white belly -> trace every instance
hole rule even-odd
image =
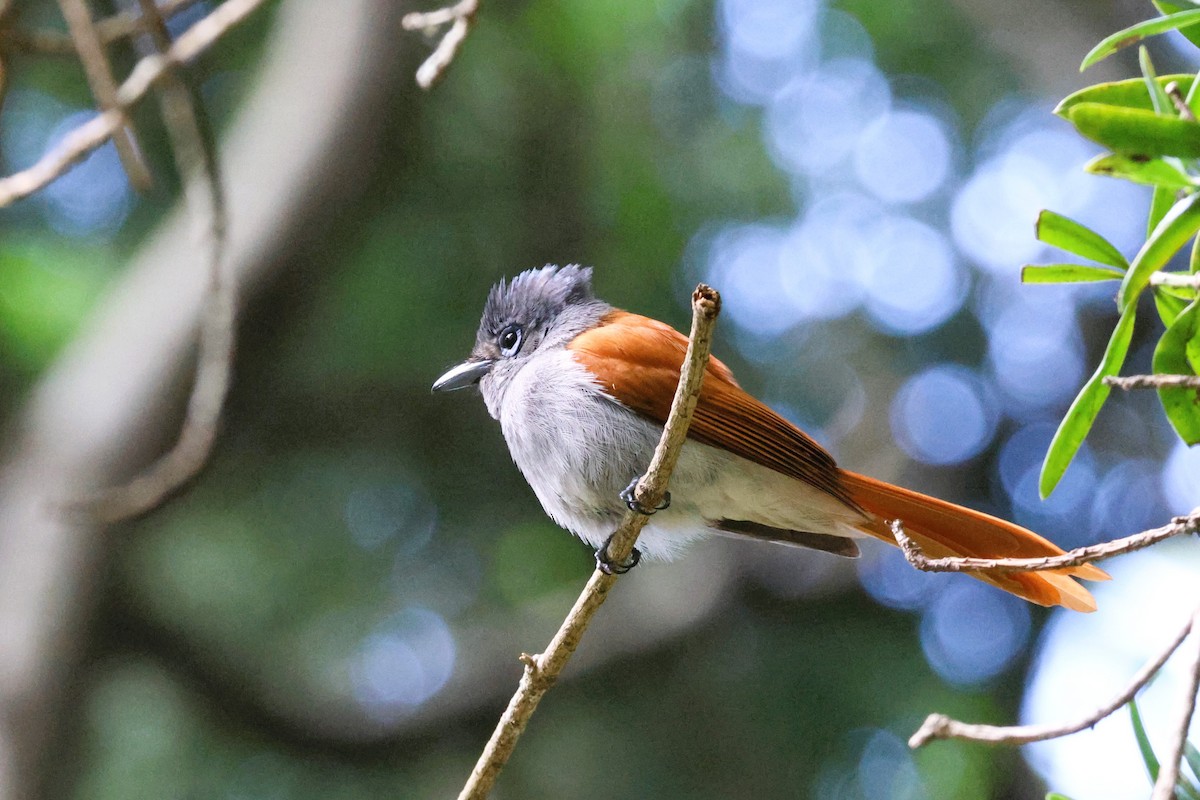
[[[612,401],[566,350],[536,356],[516,376],[508,388],[498,416],[512,456],[549,516],[593,547],[600,547],[617,526],[626,509],[618,494],[635,478],[645,472],[663,428]],[[711,523],[721,519],[747,520],[785,529],[840,535],[858,535],[852,526],[862,517],[825,493],[728,452],[688,440],[669,483],[671,506],[651,516],[636,545],[648,558],[669,559],[688,542],[715,532]]]

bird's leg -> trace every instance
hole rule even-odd
[[[635,492],[640,477],[635,477],[626,488],[619,493],[620,498],[630,510],[643,515],[648,516],[652,515],[658,511],[663,510],[669,507],[671,503],[671,496],[669,491],[664,492],[661,503],[653,509],[648,509],[637,500]]]
[[[609,556],[609,549],[614,533],[607,538],[602,546],[595,551],[596,564],[601,571],[609,575],[622,575],[628,572],[640,562],[641,553],[635,546],[623,562],[616,562]]]

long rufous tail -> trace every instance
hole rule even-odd
[[[848,471],[842,471],[843,482],[854,500],[877,519],[860,530],[895,546],[895,540],[888,523],[896,518],[902,521],[907,532],[929,557],[1034,558],[1063,554],[1062,549],[1040,536],[1014,523]],[[1110,575],[1093,565],[1086,564],[1057,570],[1025,573],[997,572],[971,572],[973,576],[1022,598],[1044,606],[1061,605],[1074,610],[1089,612],[1097,608],[1091,593],[1073,579],[1108,580]]]

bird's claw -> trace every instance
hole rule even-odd
[[[662,500],[657,506],[652,509],[648,509],[637,500],[636,495],[636,488],[640,478],[635,477],[627,487],[618,494],[620,498],[630,510],[645,516],[649,516],[654,514],[669,507],[671,503],[671,495],[669,491],[664,491]]]
[[[609,547],[613,538],[611,534],[605,541],[603,545],[595,551],[596,565],[603,573],[610,575],[624,575],[639,564],[642,553],[635,547],[623,561],[617,562],[609,557]]]

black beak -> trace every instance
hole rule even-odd
[[[469,360],[452,368],[436,380],[432,387],[433,392],[451,391],[466,388],[476,384],[488,373],[494,362],[486,360]]]

